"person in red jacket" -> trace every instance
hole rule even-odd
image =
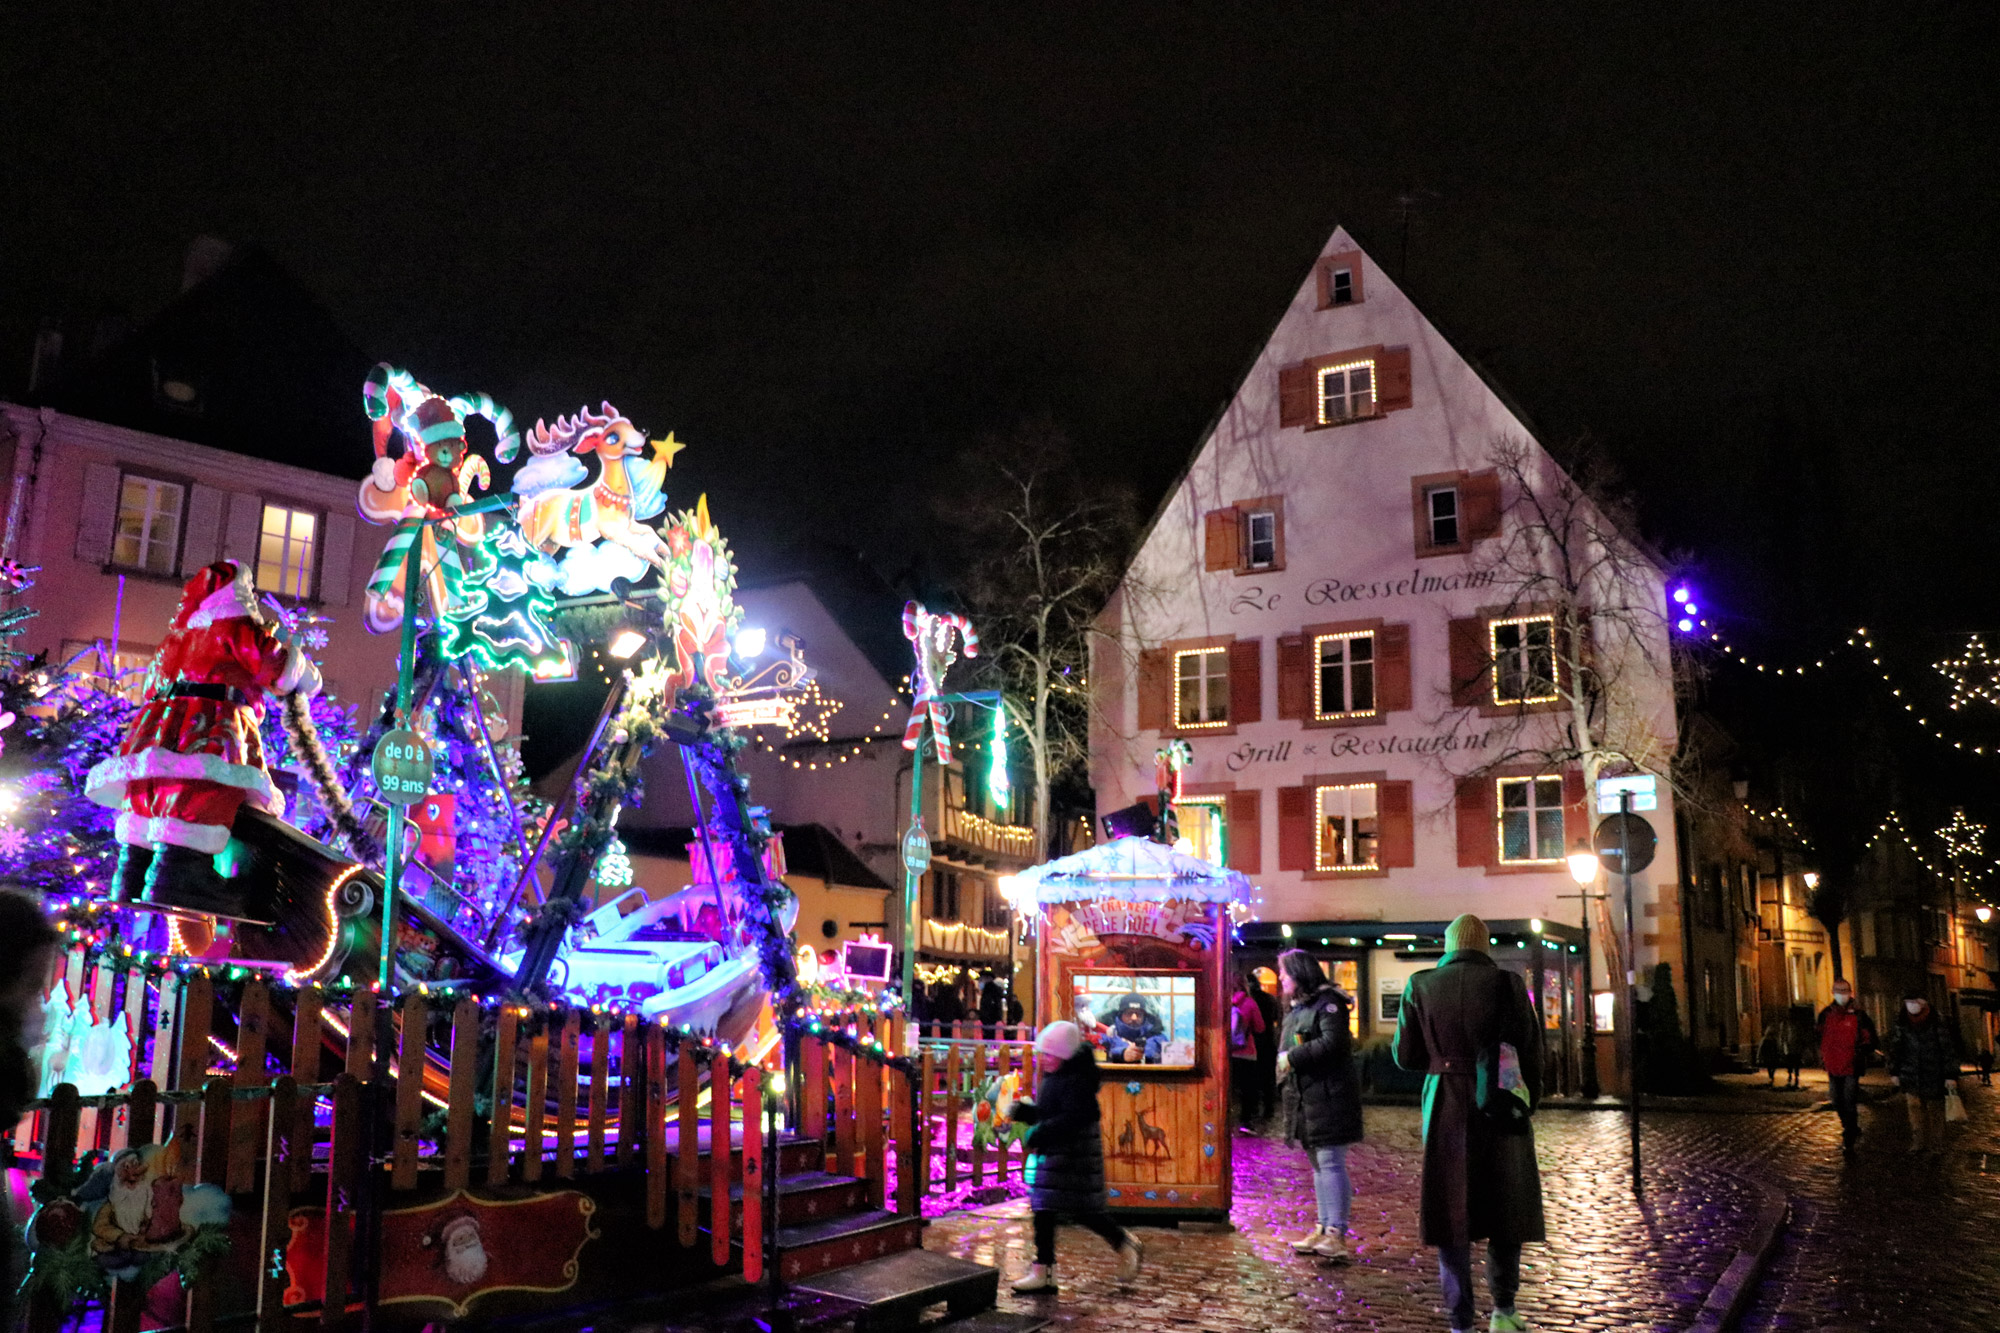
[[[1829,1078],[1831,1100],[1842,1124],[1843,1149],[1850,1152],[1860,1137],[1857,1112],[1859,1081],[1868,1053],[1878,1047],[1877,1031],[1872,1019],[1853,1002],[1852,985],[1844,979],[1833,982],[1833,1002],[1818,1015],[1817,1028],[1822,1064]]]
[[[266,693],[316,693],[321,675],[299,646],[267,619],[260,608],[247,566],[229,559],[205,566],[186,583],[179,607],[149,672],[147,700],[133,719],[117,754],[94,767],[85,783],[88,798],[120,810],[115,833],[122,847],[113,889],[114,900],[184,915],[246,920],[243,898],[218,871],[213,860],[226,847],[237,812],[245,801],[282,816],[284,802],[266,767],[258,726]]]

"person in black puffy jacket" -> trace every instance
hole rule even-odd
[[[1107,1210],[1102,1129],[1098,1095],[1100,1076],[1095,1056],[1072,1021],[1056,1021],[1043,1028],[1035,1044],[1040,1080],[1036,1100],[1015,1102],[1009,1118],[1032,1127],[1026,1142],[1027,1171],[1037,1256],[1026,1275],[1011,1285],[1016,1292],[1054,1291],[1055,1231],[1064,1218],[1095,1232],[1121,1255],[1120,1279],[1130,1280],[1138,1275],[1143,1251],[1137,1239],[1111,1219]]]
[[[1904,1012],[1897,1015],[1892,1028],[1888,1061],[1892,1082],[1906,1095],[1912,1133],[1909,1153],[1943,1151],[1945,1135],[1945,1105],[1947,1093],[1956,1091],[1961,1061],[1959,1045],[1951,1024],[1937,1013],[1923,994],[1914,992],[1905,997]]]
[[[1280,1030],[1277,1072],[1284,1085],[1286,1138],[1305,1147],[1313,1168],[1318,1225],[1291,1244],[1294,1251],[1338,1259],[1348,1257],[1347,1229],[1353,1192],[1346,1164],[1347,1146],[1363,1138],[1362,1114],[1352,1050],[1349,998],[1325,977],[1317,961],[1305,951],[1293,949],[1278,959],[1281,993],[1289,1008]]]

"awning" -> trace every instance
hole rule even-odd
[[[1188,900],[1226,903],[1248,900],[1251,886],[1247,877],[1146,838],[1127,836],[1019,872],[1015,882],[1022,893],[1032,891],[1038,904],[1048,904],[1107,899],[1126,901]]]

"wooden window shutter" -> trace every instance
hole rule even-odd
[[[1408,347],[1393,347],[1382,350],[1377,360],[1377,412],[1407,409],[1413,406],[1413,398],[1410,351]]]
[[[73,551],[77,559],[88,564],[103,565],[111,558],[121,489],[121,474],[118,466],[93,462],[86,465],[80,517]]]
[[[1309,645],[1303,635],[1284,635],[1277,639],[1277,701],[1278,717],[1283,720],[1305,720],[1311,711],[1312,687]]]
[[[1409,781],[1385,781],[1378,785],[1379,836],[1379,855],[1383,868],[1414,867],[1414,833],[1413,784]]]
[[[227,521],[223,536],[223,557],[250,565],[254,571],[259,549],[259,541],[264,503],[260,496],[242,493],[231,493]]]
[[[1167,649],[1143,650],[1139,655],[1137,678],[1138,701],[1137,712],[1139,730],[1167,730],[1172,714],[1172,658]]]
[[[1279,373],[1279,398],[1280,428],[1316,425],[1314,371],[1310,363],[1282,368]]]
[[[1451,619],[1448,628],[1448,653],[1453,706],[1477,706],[1486,701],[1489,661],[1486,639],[1487,624],[1484,618]]]
[[[1574,848],[1580,839],[1589,843],[1593,833],[1591,821],[1591,803],[1584,773],[1580,768],[1566,768],[1563,773],[1564,827],[1565,853]]]
[[[1229,648],[1230,689],[1229,694],[1229,720],[1232,725],[1261,722],[1261,639],[1239,639],[1232,642]]]
[[[321,554],[321,572],[318,599],[327,605],[344,606],[349,601],[354,540],[356,529],[354,517],[335,512],[326,518],[325,539]]]
[[[228,493],[196,482],[191,488],[185,522],[180,571],[183,576],[188,576],[217,559]]]
[[[1278,789],[1279,868],[1288,871],[1308,871],[1314,869],[1315,833],[1314,789],[1310,787],[1291,787]]]
[[[1472,777],[1458,780],[1455,794],[1455,806],[1458,864],[1463,867],[1484,867],[1492,864],[1497,855],[1496,804],[1496,785],[1491,778]]]
[[[1501,482],[1497,471],[1491,469],[1463,475],[1459,483],[1461,538],[1467,542],[1487,539],[1500,535],[1502,508]]]
[[[1376,632],[1375,654],[1376,706],[1379,712],[1406,711],[1413,707],[1409,629],[1407,624],[1386,624]]]
[[[1205,517],[1204,563],[1206,571],[1235,570],[1240,564],[1239,547],[1241,524],[1238,512],[1235,508],[1208,511]]]
[[[1226,796],[1225,817],[1228,867],[1244,874],[1261,874],[1261,793],[1256,790],[1232,791]]]

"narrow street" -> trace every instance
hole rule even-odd
[[[1838,1152],[1838,1123],[1830,1113],[1807,1109],[1817,1097],[1763,1092],[1742,1081],[1703,1105],[1743,1109],[1658,1110],[1645,1122],[1647,1200],[1636,1204],[1628,1188],[1626,1121],[1619,1113],[1550,1111],[1538,1118],[1537,1131],[1551,1239],[1526,1251],[1521,1309],[1540,1329],[1677,1331],[1690,1325],[1754,1215],[1764,1184],[1783,1189],[1793,1204],[1792,1222],[1741,1326],[1747,1330],[1925,1329],[1930,1333],[1989,1333],[2000,1325],[2000,1128],[1994,1089],[1969,1088],[1970,1124],[1952,1130],[1952,1147],[1941,1159],[1909,1158],[1902,1104],[1893,1098],[1864,1108],[1865,1143],[1851,1163]],[[1373,1106],[1367,1113],[1368,1140],[1354,1150],[1356,1259],[1346,1267],[1293,1255],[1283,1243],[1311,1222],[1311,1187],[1301,1154],[1264,1138],[1238,1137],[1236,1231],[1148,1229],[1146,1274],[1129,1289],[1114,1281],[1114,1256],[1087,1232],[1064,1232],[1058,1265],[1064,1288],[1052,1299],[1002,1295],[1002,1308],[1047,1316],[1076,1333],[1151,1333],[1155,1330],[1435,1330],[1444,1328],[1432,1252],[1418,1243],[1415,1204],[1419,1159],[1415,1109]],[[1019,1200],[938,1219],[926,1246],[1021,1272],[1032,1244],[1025,1205]]]

